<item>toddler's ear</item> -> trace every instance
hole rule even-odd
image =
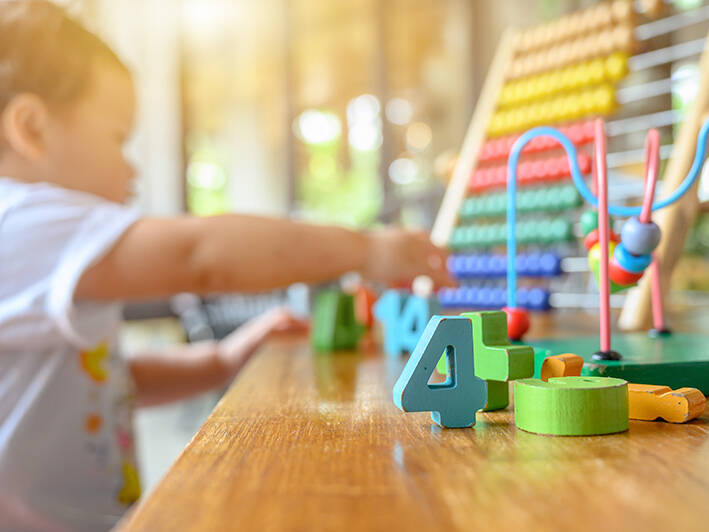
[[[35,161],[43,156],[45,152],[45,145],[44,140],[48,123],[48,110],[46,105],[38,96],[28,93],[22,93],[12,98],[3,111],[1,116],[2,134],[7,144],[15,152],[22,157],[31,161]]]

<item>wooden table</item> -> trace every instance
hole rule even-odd
[[[629,433],[592,437],[544,437],[515,429],[512,412],[479,413],[474,429],[443,430],[433,425],[428,413],[402,413],[392,404],[391,391],[405,360],[381,357],[373,346],[356,353],[313,355],[305,338],[274,340],[251,361],[162,481],[123,523],[122,532],[253,530],[257,531],[382,530],[605,530],[709,530],[709,413],[687,425],[631,421]],[[547,334],[552,330],[573,334],[594,332],[596,319],[580,314],[563,313],[535,323],[532,337]],[[683,322],[690,329],[708,321],[704,318]]]

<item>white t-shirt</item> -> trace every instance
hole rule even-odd
[[[72,301],[75,287],[83,272],[107,253],[138,216],[134,211],[92,195],[47,184],[26,184],[0,177],[0,501],[20,506],[24,512],[68,530],[108,531],[140,494],[132,431],[132,389],[126,364],[116,351],[117,333],[121,318],[121,307],[117,304]],[[0,530],[7,526],[0,514]]]

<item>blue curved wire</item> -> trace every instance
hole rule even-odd
[[[507,203],[507,307],[516,307],[516,297],[517,275],[515,262],[516,258],[516,205],[517,171],[518,162],[522,151],[526,144],[536,137],[545,136],[550,136],[558,141],[564,149],[569,160],[572,181],[586,202],[597,208],[598,200],[585,183],[578,165],[576,147],[565,135],[555,128],[543,126],[531,129],[522,134],[512,146],[508,162]],[[707,138],[709,134],[709,118],[702,126],[699,132],[694,161],[688,174],[679,186],[667,198],[654,202],[652,206],[652,212],[668,206],[680,199],[691,187],[699,175],[706,156]],[[617,216],[638,216],[642,210],[642,206],[620,206],[609,203],[608,208],[609,214]]]

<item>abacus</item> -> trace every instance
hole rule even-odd
[[[659,109],[643,116],[627,115],[646,99],[671,93],[671,79],[658,79],[624,86],[624,79],[703,52],[704,38],[658,48],[656,41],[683,27],[709,20],[709,7],[678,14],[670,13],[662,2],[641,2],[644,12],[636,12],[632,1],[606,2],[524,31],[509,30],[503,35],[482,90],[456,166],[432,232],[432,241],[453,251],[448,268],[460,280],[461,288],[439,292],[441,306],[452,308],[500,308],[505,305],[503,277],[509,266],[504,259],[507,162],[511,148],[525,129],[552,124],[573,143],[581,175],[591,178],[595,117],[607,119],[606,131],[620,151],[608,154],[609,165],[625,163],[634,157],[641,163],[642,151],[633,137],[653,126],[666,133],[680,118],[673,110]],[[583,257],[586,253],[576,237],[583,236],[589,251],[595,247],[598,233],[588,218],[580,223],[582,198],[570,183],[571,168],[556,139],[540,136],[529,141],[522,149],[517,174],[516,208],[521,217],[515,228],[516,241],[525,247],[513,262],[524,286],[515,289],[519,306],[534,310],[549,310],[554,300],[552,287],[567,287],[555,279],[564,274],[567,257]],[[701,82],[695,104],[683,118],[673,145],[657,145],[661,159],[670,159],[664,174],[665,190],[673,190],[688,172],[702,117],[707,107],[709,54],[703,53],[700,62]],[[685,233],[697,211],[697,194],[689,193],[676,206],[659,213],[655,221],[670,238],[665,238],[655,252],[665,280],[679,255]],[[637,329],[647,322],[650,311],[650,275],[641,277],[638,288],[627,292],[620,325]],[[621,274],[617,257],[611,261],[613,289],[638,283],[639,264]],[[616,247],[618,257],[627,265],[627,254]],[[618,236],[611,231],[611,246],[617,246]]]

